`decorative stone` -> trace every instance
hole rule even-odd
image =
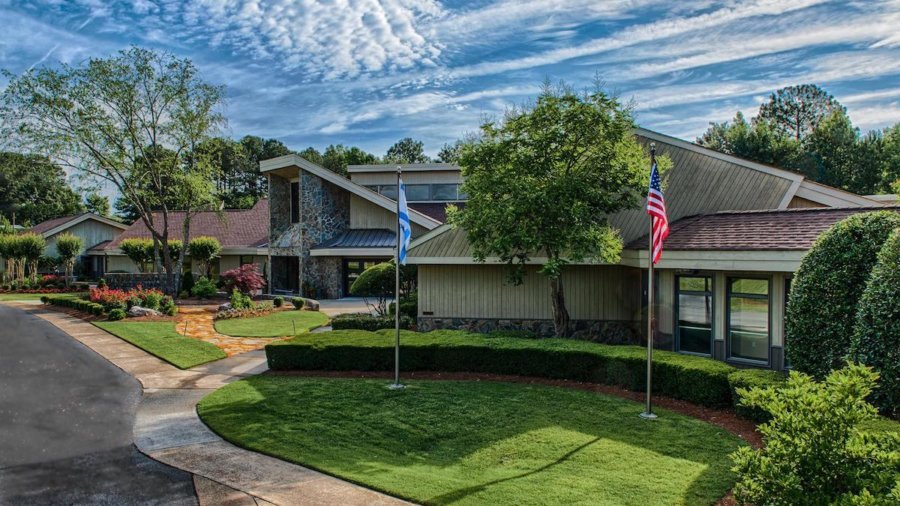
[[[319,302],[313,299],[306,298],[305,300],[304,298],[304,309],[314,311],[318,311],[320,307],[320,306]]]
[[[227,311],[231,309],[231,305],[229,301],[228,303],[220,304],[222,305],[218,306],[217,311]]]
[[[127,313],[129,317],[157,316],[161,316],[161,313],[155,310],[138,306],[132,306]]]

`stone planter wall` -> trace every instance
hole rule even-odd
[[[551,337],[555,334],[553,320],[499,319],[436,318],[436,317],[419,316],[417,320],[418,330],[424,332],[440,329],[454,329],[480,333],[486,333],[497,330],[523,330],[530,331],[541,337]],[[624,321],[571,320],[572,330],[571,338],[609,344],[641,344],[640,322]]]

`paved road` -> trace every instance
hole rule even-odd
[[[190,474],[161,464],[139,453],[132,444],[132,429],[135,410],[142,392],[137,381],[52,325],[20,310],[0,305],[0,505],[61,504],[96,504],[123,505],[142,504],[195,505],[197,501]]]

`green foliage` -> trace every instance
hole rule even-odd
[[[303,309],[303,308],[305,304],[305,299],[301,297],[291,297],[291,302],[295,309],[298,310]]]
[[[101,304],[96,303],[70,295],[49,295],[47,298],[45,303],[58,306],[71,308],[85,313],[92,314],[97,316],[102,315],[105,311],[105,307]]]
[[[462,210],[451,209],[450,221],[465,229],[476,261],[498,256],[510,269],[510,279],[516,283],[521,282],[526,264],[534,257],[547,258],[540,271],[551,280],[551,299],[557,336],[563,336],[569,333],[569,315],[565,306],[561,272],[567,264],[588,259],[614,263],[619,260],[623,243],[617,232],[610,227],[606,217],[621,210],[635,208],[646,191],[651,161],[633,135],[634,123],[629,109],[601,91],[580,95],[565,87],[556,89],[546,86],[534,105],[526,109],[509,111],[500,124],[489,122],[482,126],[480,138],[463,146],[459,161],[465,180],[462,189],[470,198]],[[660,159],[660,168],[664,170],[670,166],[668,159]]]
[[[900,214],[888,210],[854,215],[836,224],[820,236],[802,262],[792,284],[785,320],[786,350],[789,361],[796,370],[822,378],[832,370],[841,367],[848,352],[853,334],[858,303],[880,249],[894,229],[900,225]]]
[[[786,376],[783,372],[761,369],[744,369],[735,371],[728,375],[728,380],[732,391],[733,403],[736,412],[740,417],[757,422],[766,422],[772,417],[768,412],[762,409],[743,404],[741,392],[754,388],[782,387],[786,380]]]
[[[59,257],[66,269],[66,285],[68,286],[70,278],[73,272],[75,263],[82,250],[84,247],[84,243],[83,239],[75,235],[68,233],[63,233],[58,236],[56,240],[56,246]]]
[[[218,238],[206,236],[201,236],[191,240],[188,247],[188,252],[192,259],[200,263],[204,273],[207,277],[211,276],[210,268],[213,260],[219,258],[222,248]]]
[[[214,283],[205,277],[201,277],[194,285],[191,290],[191,294],[196,297],[203,299],[211,298],[216,296],[218,289]]]
[[[793,372],[782,388],[760,388],[741,393],[745,406],[763,409],[771,414],[772,420],[758,427],[765,441],[762,449],[741,448],[733,454],[738,481],[734,489],[738,501],[758,506],[777,505],[813,506],[835,504],[887,504],[900,499],[900,484],[897,479],[900,468],[900,434],[871,434],[861,430],[861,423],[875,419],[875,408],[865,401],[875,384],[878,375],[865,367],[851,364],[846,368],[832,372],[823,382],[817,383],[809,376]]]
[[[78,176],[85,180],[109,182],[121,191],[122,197],[145,222],[152,236],[160,241],[169,239],[172,226],[182,227],[169,218],[170,209],[182,209],[191,212],[213,201],[216,167],[199,146],[225,123],[220,107],[225,89],[205,83],[192,62],[167,53],[131,47],[109,58],[90,58],[75,65],[45,66],[17,75],[5,72],[8,84],[0,99],[0,124],[11,130],[18,150],[44,154],[59,160],[78,160],[74,167]],[[170,283],[174,280],[176,265],[171,255],[163,255],[163,264]],[[174,291],[176,286],[167,286],[168,291]]]
[[[163,295],[154,291],[148,291],[143,295],[142,299],[142,303],[143,307],[154,310],[159,310],[162,304],[163,300]]]
[[[401,368],[406,371],[434,371],[509,374],[608,384],[636,391],[644,390],[646,379],[646,350],[640,346],[607,345],[569,339],[525,339],[487,336],[459,331],[444,331],[421,333],[403,331],[401,338],[402,353]],[[394,332],[392,328],[372,333],[360,330],[336,330],[332,332],[301,335],[293,339],[268,345],[266,351],[270,368],[274,370],[333,370],[392,371],[394,366]],[[653,373],[655,393],[710,407],[731,406],[732,398],[728,375],[736,369],[723,362],[671,352],[659,351],[654,354]],[[332,322],[333,328],[342,319],[336,318]]]
[[[241,291],[236,288],[233,289],[230,297],[230,301],[231,309],[241,310],[250,309],[254,306],[251,298],[247,295],[242,294]]]
[[[0,152],[0,214],[11,221],[14,217],[16,224],[37,224],[46,220],[79,213],[83,211],[78,194],[72,190],[66,179],[66,175],[62,168],[53,163],[47,157],[36,155],[27,155],[11,152]]]
[[[360,330],[373,331],[383,329],[394,329],[396,325],[395,317],[379,316],[373,316],[365,314],[343,314],[335,317],[332,321],[332,328],[335,330]],[[411,328],[415,320],[405,315],[401,315],[400,322],[400,328],[406,330]]]
[[[99,194],[95,192],[93,192],[86,195],[85,200],[85,206],[87,211],[104,217],[110,217],[110,202],[108,197]]]
[[[885,242],[877,256],[877,262],[873,268],[859,303],[855,328],[849,354],[851,359],[872,367],[880,374],[881,380],[872,395],[872,402],[884,412],[895,417],[900,416],[900,228],[899,226]]]
[[[120,242],[119,247],[124,254],[133,262],[137,265],[140,272],[148,272],[152,263],[154,258],[153,243],[152,239],[140,238],[127,238]]]
[[[409,137],[406,137],[398,141],[389,148],[384,158],[384,163],[403,164],[427,163],[432,161],[424,152],[424,145],[422,141],[417,141]]]
[[[161,308],[162,313],[168,316],[172,317],[176,316],[178,312],[178,308],[174,301],[170,298],[168,298]]]
[[[400,312],[401,316],[406,317],[413,321],[416,320],[418,313],[418,293],[414,291],[403,296],[400,301]],[[396,302],[390,302],[388,309],[388,317],[394,317]]]
[[[273,298],[273,306],[277,308],[279,308],[283,306],[284,302],[284,298],[281,296],[277,296]]]
[[[861,137],[858,129],[853,126],[844,108],[828,93],[814,85],[801,85],[781,89],[772,94],[769,101],[761,105],[759,115],[748,122],[739,111],[731,122],[713,123],[696,142],[712,149],[762,163],[773,165],[801,173],[813,180],[860,194],[891,192],[892,183],[900,180],[900,124],[880,131],[873,131]]]
[[[833,96],[818,86],[811,84],[803,84],[782,88],[771,94],[768,102],[761,104],[759,112],[759,118],[772,124],[778,133],[798,140],[802,140],[816,129],[821,122],[835,114],[846,115],[846,108],[839,103]]]
[[[305,332],[328,323],[328,317],[319,311],[272,311],[272,306],[264,306],[264,310],[259,310],[234,318],[221,319],[218,314],[215,324],[216,331],[229,336],[250,337],[278,337],[291,336]]]
[[[396,288],[396,273],[393,261],[374,265],[363,272],[354,282],[350,288],[350,295],[365,297],[367,302],[375,311],[378,315],[383,316],[387,314],[387,298],[393,294]],[[369,299],[373,299],[375,301],[369,304]]]
[[[126,312],[122,309],[117,308],[110,311],[108,315],[108,321],[117,321],[122,320],[126,318]]]

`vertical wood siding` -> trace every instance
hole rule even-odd
[[[496,265],[419,265],[419,315],[430,312],[433,317],[456,318],[547,319],[552,318],[548,281],[537,272],[537,268],[530,265],[522,285],[514,286],[506,283],[504,267]],[[573,266],[565,269],[563,279],[567,305],[571,318],[590,320],[638,320],[640,312],[640,269],[619,266]]]
[[[355,229],[377,229],[396,230],[397,224],[396,213],[387,210],[369,201],[355,195],[351,195],[350,204],[350,228]],[[412,234],[414,238],[419,236],[427,232],[425,228],[415,223],[412,223]]]
[[[44,255],[52,257],[58,256],[56,245],[57,236],[65,233],[69,233],[82,238],[84,243],[81,253],[83,254],[86,249],[89,249],[104,241],[111,240],[118,236],[122,231],[121,229],[89,219],[65,230],[47,239]]]

